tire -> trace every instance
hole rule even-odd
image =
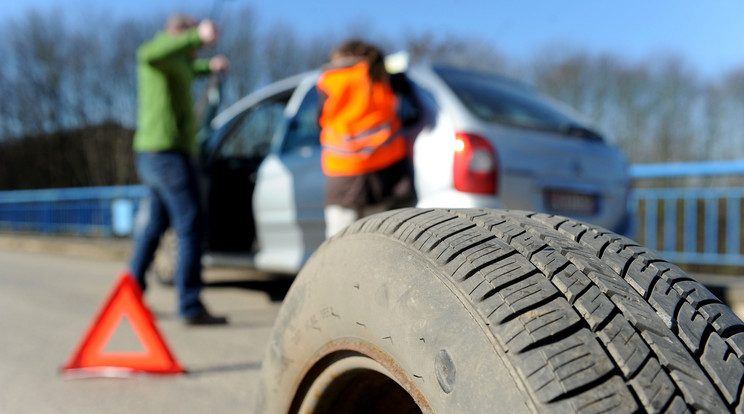
[[[166,286],[174,286],[175,271],[177,265],[178,253],[178,238],[174,229],[169,228],[162,236],[149,272],[159,284]]]
[[[744,325],[732,311],[699,283],[652,252],[623,237],[603,229],[558,216],[506,210],[441,210],[401,209],[362,219],[322,245],[298,275],[280,310],[264,360],[256,413],[472,413],[727,412],[742,412]]]

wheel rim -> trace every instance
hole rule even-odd
[[[418,413],[422,412],[412,397],[382,364],[364,355],[352,354],[353,355],[334,356],[313,379],[303,398],[298,413],[305,414],[317,414],[347,412],[363,414],[389,413],[391,409],[399,413]]]

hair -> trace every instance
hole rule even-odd
[[[180,32],[193,27],[197,26],[196,20],[191,16],[184,14],[175,14],[168,18],[165,24],[165,30],[169,32]]]
[[[357,39],[353,39],[342,44],[332,51],[331,56],[346,57],[356,57],[364,59],[369,64],[369,72],[370,78],[374,81],[387,81],[388,74],[385,68],[383,53],[378,47]]]

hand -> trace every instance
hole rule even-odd
[[[211,58],[209,62],[209,67],[211,72],[225,72],[229,70],[229,60],[223,55],[218,55]]]
[[[200,22],[197,28],[197,32],[201,40],[204,45],[210,45],[215,44],[219,36],[219,32],[217,27],[214,22],[208,19],[205,19]]]

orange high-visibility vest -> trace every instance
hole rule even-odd
[[[384,82],[373,82],[369,76],[369,66],[365,61],[352,66],[327,70],[319,79],[317,86],[327,97],[320,117],[323,171],[329,176],[346,176],[363,174],[383,169],[405,158],[407,151],[407,145],[404,137],[399,134],[400,124],[396,111],[397,99],[390,85]]]

